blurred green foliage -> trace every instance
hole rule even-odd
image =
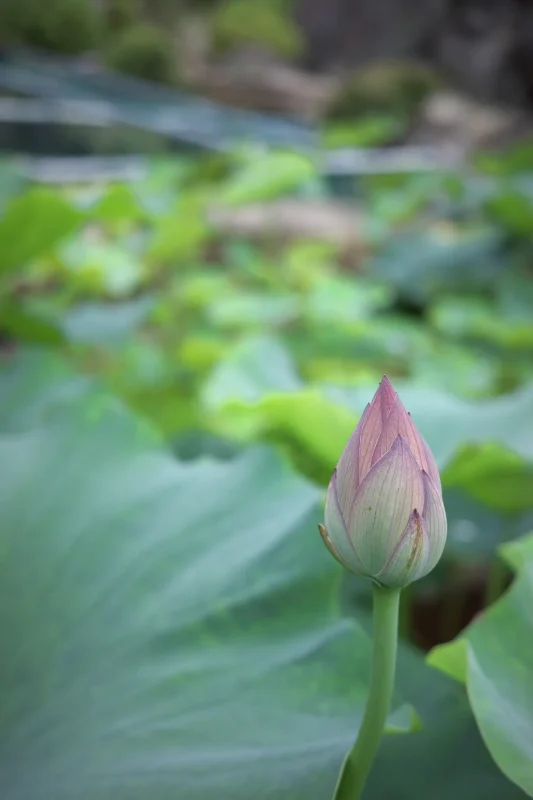
[[[341,578],[314,531],[325,485],[348,437],[383,372],[391,377],[441,467],[449,527],[445,556],[436,571],[412,590],[422,609],[446,592],[451,577],[483,573],[500,548],[519,576],[516,586],[447,648],[434,649],[428,666],[409,645],[401,650],[399,688],[390,730],[428,729],[382,747],[381,764],[369,783],[369,798],[386,796],[394,773],[404,797],[424,798],[435,768],[440,776],[432,796],[516,799],[531,791],[531,748],[515,731],[529,729],[533,714],[527,695],[531,680],[530,627],[532,547],[525,535],[533,523],[533,249],[527,221],[533,213],[532,168],[516,170],[511,152],[458,174],[383,176],[353,180],[352,210],[358,219],[357,246],[346,247],[327,235],[276,230],[241,236],[216,222],[251,209],[267,214],[280,200],[305,209],[328,201],[329,188],[313,160],[301,154],[253,150],[218,155],[155,160],[142,178],[119,184],[24,188],[17,179],[6,180],[0,224],[0,446],[3,456],[0,568],[7,598],[24,597],[14,625],[6,610],[5,641],[25,630],[25,653],[4,660],[3,679],[10,692],[9,723],[35,732],[33,700],[22,707],[17,699],[40,684],[39,663],[64,714],[27,740],[26,758],[9,759],[10,779],[18,794],[41,800],[44,768],[32,755],[60,742],[55,787],[94,800],[112,789],[118,798],[172,798],[179,783],[185,800],[205,797],[215,758],[218,797],[246,799],[254,782],[269,796],[321,799],[330,792],[343,753],[355,733],[366,683],[368,617],[364,586]],[[431,616],[431,643],[444,640],[449,620]],[[155,769],[169,746],[180,774]],[[81,780],[73,766],[88,749],[92,756]],[[467,686],[471,712],[464,695],[434,667]],[[107,759],[106,741],[118,748],[126,761]],[[144,736],[121,738],[133,718]],[[228,715],[240,722],[230,740],[225,732]],[[289,756],[279,760],[280,730]],[[57,693],[56,664],[67,692]],[[180,457],[178,462],[160,448],[161,440]],[[293,758],[292,742],[300,742],[299,758]],[[253,759],[242,754],[252,740]],[[99,686],[98,703],[88,689]],[[60,627],[47,628],[46,615]]]
[[[225,0],[215,5],[211,17],[213,41],[216,51],[223,52],[240,46],[253,44],[265,46],[268,50],[282,57],[293,58],[301,54],[304,44],[302,35],[290,14],[290,6],[287,0],[264,0]]]
[[[350,255],[337,245],[309,237],[285,241],[272,233],[249,239],[218,233],[208,210],[214,206],[231,214],[233,207],[295,195],[305,200],[326,191],[312,161],[295,153],[275,152],[268,155],[243,151],[223,158],[215,171],[204,169],[204,159],[157,163],[145,179],[127,184],[65,190],[55,194],[38,188],[8,204],[0,229],[7,294],[21,298],[21,307],[52,319],[77,343],[70,353],[80,363],[93,364],[118,390],[127,374],[129,387],[135,383],[133,364],[147,360],[161,365],[151,379],[175,386],[177,398],[188,392],[193,400],[213,371],[235,360],[241,348],[259,336],[278,342],[301,385],[371,386],[382,373],[479,399],[516,389],[531,377],[533,348],[528,239],[496,204],[507,196],[509,180],[480,175],[475,180],[489,181],[478,204],[457,218],[457,180],[440,174],[402,178],[388,184],[381,179],[366,178],[357,189],[361,197],[361,254]],[[106,327],[124,331],[109,353],[94,343],[106,340]],[[89,304],[97,310],[92,333],[81,309]],[[174,420],[166,425],[173,434],[181,429],[178,401]],[[31,235],[22,236],[29,218],[36,220]],[[150,304],[138,305],[141,296],[152,296]],[[76,319],[84,319],[84,330],[76,331]],[[262,391],[278,390],[275,380]],[[465,180],[460,196],[472,190]],[[141,397],[142,379],[134,394]],[[525,214],[526,199],[518,214]]]
[[[66,54],[75,54],[96,48],[101,42],[103,30],[103,19],[97,4],[81,0],[48,0],[44,3],[39,0],[2,0],[0,7],[0,35],[3,42],[13,44],[22,44]]]
[[[137,24],[141,18],[143,5],[141,0],[107,0],[104,9],[106,25],[109,31],[121,31],[126,28]]]
[[[108,67],[114,70],[140,78],[163,83],[172,83],[175,79],[175,62],[172,46],[172,39],[164,29],[146,24],[136,24],[122,28],[110,41],[107,47],[105,60]]]
[[[430,69],[418,62],[400,61],[382,61],[361,68],[345,82],[332,102],[328,112],[328,118],[335,120],[356,120],[364,115],[392,115],[395,119],[406,120],[412,116],[429,93],[439,88],[441,84],[441,78]]]

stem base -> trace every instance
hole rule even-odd
[[[354,746],[344,761],[334,795],[333,800],[360,800],[362,792],[380,743],[389,711],[394,687],[397,648],[400,589],[386,589],[373,584],[373,644],[371,674],[369,692],[361,726]]]

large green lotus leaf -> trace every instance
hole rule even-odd
[[[253,403],[240,400],[227,403],[223,411],[215,420],[215,428],[223,433],[237,435],[242,439],[248,440],[257,438],[276,443],[302,472],[322,484],[326,485],[339,456],[355,425],[357,418],[349,411],[326,400],[320,392],[309,387],[296,392],[271,392]]]
[[[83,216],[72,205],[56,193],[46,189],[36,188],[15,199],[8,205],[0,222],[0,272],[11,270],[24,265],[32,259],[46,254],[49,250],[78,226]]]
[[[526,795],[516,786],[509,782],[494,764],[477,729],[463,691],[448,695],[429,717],[422,731],[406,736],[387,737],[383,743],[364,795],[365,800],[423,800],[428,797],[435,800],[525,800]]]
[[[79,375],[74,376],[64,361],[56,357],[45,357],[37,350],[27,350],[22,358],[6,369],[5,358],[0,363],[2,370],[0,374],[0,431],[18,431],[30,426],[41,424],[43,417],[52,414],[60,414],[63,408],[73,403],[79,404],[90,390],[90,383],[88,379]]]
[[[482,297],[459,296],[443,297],[436,302],[430,312],[430,318],[435,328],[447,337],[484,339],[504,347],[530,350],[533,344],[533,334],[530,319],[519,313],[523,309],[516,309],[515,299],[508,290],[506,294],[500,290],[502,298],[499,306]],[[523,291],[523,295],[530,286],[526,285]],[[530,313],[532,306],[528,303]],[[531,299],[526,297],[526,302]]]
[[[87,302],[73,307],[63,314],[62,327],[69,341],[83,344],[113,346],[135,333],[140,326],[146,319],[154,307],[155,299],[152,295],[146,295],[120,303],[107,303]]]
[[[53,318],[49,318],[32,310],[32,303],[26,304],[22,303],[18,300],[10,299],[0,303],[0,318],[3,330],[11,336],[16,342],[40,345],[57,345],[64,342],[64,337],[58,324],[54,322]]]
[[[455,557],[463,563],[485,561],[490,562],[497,547],[504,541],[508,541],[524,534],[533,527],[533,510],[530,508],[522,513],[509,513],[498,511],[475,499],[464,489],[444,487],[444,499],[448,520],[448,530],[446,546],[446,554]],[[492,490],[497,497],[501,496],[494,485]]]
[[[29,184],[29,179],[20,168],[20,164],[17,164],[12,157],[7,154],[0,155],[0,213],[3,213],[6,206],[12,199],[26,190]]]
[[[489,443],[490,444],[463,447],[450,465],[445,470],[443,478],[445,485],[449,487],[459,486],[480,502],[499,511],[511,513],[525,511],[533,506],[533,464],[525,462],[519,455],[500,446]]]
[[[287,293],[270,295],[263,292],[242,292],[233,287],[232,293],[215,299],[211,302],[206,310],[208,318],[217,328],[242,330],[275,329],[284,326],[297,319],[300,313],[300,301],[296,295]]]
[[[119,405],[81,379],[73,380],[59,361],[31,356],[5,371],[0,379],[2,477],[0,495],[3,510],[0,539],[1,628],[4,646],[0,675],[5,694],[0,741],[1,786],[5,800],[106,800],[228,798],[330,798],[337,770],[358,726],[368,670],[368,641],[359,625],[338,614],[337,568],[304,518],[317,519],[316,492],[268,451],[257,450],[229,462],[176,463],[162,451],[151,431],[124,413]],[[400,647],[398,682],[403,695],[416,703],[426,730],[384,743],[368,787],[369,800],[393,795],[400,800],[423,800],[430,786],[436,800],[456,796],[476,800],[517,800],[520,796],[488,759],[457,686],[422,664],[417,653]],[[409,720],[400,708],[389,720],[401,729]]]
[[[525,269],[521,271],[514,269],[508,271],[501,283],[497,288],[498,296],[498,312],[504,319],[507,325],[514,323],[524,326],[531,323],[533,316],[533,288],[528,271]]]
[[[0,505],[0,579],[1,685],[0,785],[4,800],[146,800],[201,800],[213,796],[235,800],[261,798],[330,798],[339,766],[355,734],[365,698],[370,643],[361,625],[341,616],[338,599],[339,566],[328,556],[313,526],[320,515],[315,487],[297,476],[271,451],[259,448],[225,463],[206,459],[182,465],[163,450],[149,427],[136,421],[116,401],[84,381],[73,380],[56,361],[29,355],[4,368],[0,380]],[[409,712],[391,720],[399,728],[412,723]]]
[[[369,319],[373,313],[390,305],[392,292],[387,286],[354,279],[351,275],[348,279],[340,276],[328,276],[317,282],[307,294],[304,311],[306,317],[312,325],[323,326],[327,325],[342,326],[348,326],[349,330],[356,324]]]
[[[289,353],[279,340],[265,336],[252,336],[242,341],[215,367],[205,383],[202,392],[202,403],[211,415],[215,414],[215,427],[240,438],[268,438],[286,444],[291,452],[303,453],[330,473],[357,420],[352,411],[344,409],[325,399],[319,391],[304,386]]]
[[[511,566],[518,570],[518,575],[511,589],[497,602],[478,617],[460,638],[449,644],[435,648],[428,658],[429,663],[450,675],[466,683],[470,703],[482,736],[495,761],[503,772],[529,795],[533,796],[533,616],[533,535],[501,547],[501,553]]]
[[[423,302],[442,293],[443,288],[451,290],[487,287],[503,273],[504,253],[504,237],[500,232],[487,226],[465,231],[444,226],[407,233],[390,238],[376,255],[371,266],[373,275],[395,287],[400,293],[417,302]]]

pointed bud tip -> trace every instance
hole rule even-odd
[[[379,386],[388,391],[392,393],[396,394],[396,392],[393,385],[391,381],[386,374],[384,374],[380,382]]]
[[[406,447],[410,450],[409,444],[405,437],[401,434],[398,434],[394,440],[392,445],[390,449],[397,449],[401,448]]]
[[[378,391],[379,391],[388,395],[395,395],[396,393],[392,384],[387,375],[383,375],[378,387]]]
[[[391,383],[385,374],[380,382],[370,405],[373,408],[377,406],[380,410],[382,422],[386,419],[396,399],[397,395]]]

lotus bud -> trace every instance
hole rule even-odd
[[[318,528],[330,553],[348,570],[370,578],[383,587],[403,587],[429,573],[441,558],[446,539],[447,524],[438,469],[428,446],[418,431],[388,379],[384,377],[372,401],[366,408],[355,430],[343,451],[328,487],[325,508],[325,525]]]

